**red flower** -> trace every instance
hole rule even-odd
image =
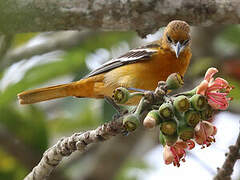
[[[197,144],[202,145],[202,148],[205,148],[205,146],[210,146],[212,142],[216,142],[215,141],[214,135],[215,136],[217,132],[217,128],[209,122],[207,121],[203,121],[199,123],[198,124],[195,128],[195,140]]]
[[[179,140],[172,146],[165,145],[164,148],[163,155],[165,163],[165,164],[169,164],[173,163],[173,165],[179,167],[180,165],[180,161],[186,162],[185,161],[186,152],[185,149],[189,149],[190,150],[195,147],[195,143],[191,140],[185,141]]]
[[[219,77],[215,79],[213,77],[214,74],[218,72],[219,71],[215,68],[209,68],[206,73],[205,76],[204,80],[202,81],[198,87],[196,92],[197,94],[201,94],[207,97],[209,105],[214,109],[226,110],[228,108],[229,104],[229,101],[233,98],[228,98],[227,96],[231,90],[232,88],[227,81]]]

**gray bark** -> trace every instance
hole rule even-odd
[[[0,20],[0,31],[4,33],[11,33],[48,31],[67,30],[93,29],[110,30],[136,30],[142,35],[154,32],[156,30],[160,27],[167,24],[170,20],[177,19],[181,19],[186,21],[192,25],[198,25],[227,24],[236,24],[240,23],[240,0],[155,0],[60,0],[62,1],[54,0],[0,0],[0,9],[1,13]]]
[[[236,161],[240,160],[240,132],[236,141],[235,145],[230,146],[229,149],[229,153],[228,153],[224,162],[224,163],[221,168],[218,169],[218,172],[214,178],[214,180],[231,180],[231,176],[233,172],[234,164],[235,166]]]

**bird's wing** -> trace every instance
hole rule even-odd
[[[147,45],[139,48],[130,50],[130,51],[123,55],[115,59],[113,59],[103,64],[98,68],[89,73],[88,75],[83,78],[86,78],[91,77],[102,73],[107,72],[118,67],[129,64],[134,63],[141,61],[150,59],[150,57],[158,52],[158,48],[160,48],[160,44],[158,43],[154,44],[154,43]]]

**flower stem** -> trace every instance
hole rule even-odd
[[[132,94],[131,92],[129,98],[131,98],[135,96],[144,96],[144,93],[142,92],[133,92]]]
[[[194,96],[192,95],[196,94],[197,88],[196,86],[195,88],[189,91],[184,92],[180,93],[177,94],[172,97],[176,97],[181,95],[190,96]]]
[[[141,99],[134,114],[137,116],[139,116],[142,110],[143,104],[145,98],[144,97],[142,98]]]

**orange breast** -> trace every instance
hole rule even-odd
[[[190,61],[191,55],[190,51],[184,51],[177,60],[176,56],[171,51],[163,52],[161,49],[158,54],[154,55],[151,60],[147,60],[136,63],[123,66],[115,69],[105,74],[105,82],[107,86],[111,86],[115,87],[119,86],[130,87],[148,90],[153,90],[157,87],[157,83],[162,80],[166,80],[166,79],[171,73],[178,72],[183,76],[186,71]]]

